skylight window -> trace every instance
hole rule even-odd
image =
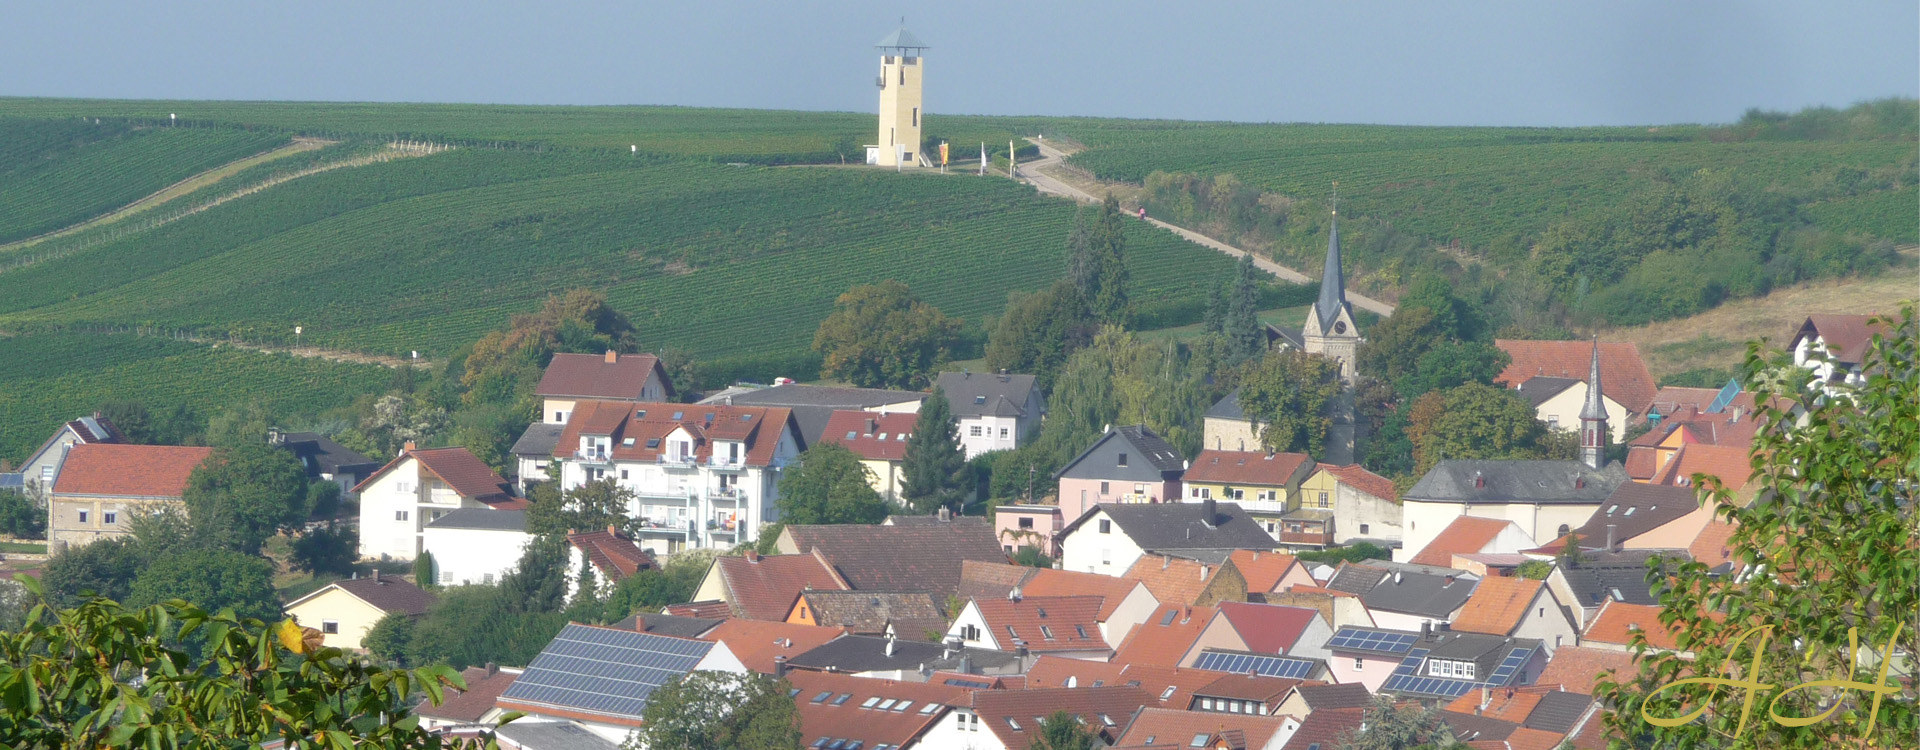
[[[1163,617],[1159,625],[1163,627],[1169,626],[1177,615],[1178,610],[1169,610]]]
[[[1176,686],[1172,685],[1169,685],[1160,696],[1160,700],[1164,701],[1170,698],[1176,690]],[[1149,744],[1151,744],[1151,740],[1149,740]]]
[[[649,449],[655,449],[659,448],[661,441],[659,438],[649,438],[646,442],[645,447]]]
[[[928,702],[922,706],[918,713],[921,715],[928,715],[934,713],[939,708],[941,704],[934,702]]]
[[[887,440],[889,433],[881,432],[878,436],[878,440],[883,441]]]
[[[1624,515],[1629,516],[1633,515],[1637,507],[1629,507],[1626,511]]]
[[[1045,640],[1055,640],[1055,639],[1050,627],[1043,625],[1040,629]]]
[[[753,416],[754,415],[748,414],[744,414],[740,416],[740,422],[750,422]]]
[[[684,411],[675,411],[673,414],[672,419],[677,421],[683,419],[684,415]]]
[[[897,701],[894,699],[888,699],[879,703],[874,709],[878,711],[889,711]]]
[[[622,445],[626,447],[630,447],[634,445],[636,441],[635,438],[628,437],[623,439]]]
[[[844,704],[852,697],[850,693],[840,694],[833,702],[833,705],[838,706]]]
[[[1117,726],[1116,724],[1109,714],[1101,713],[1099,717],[1103,724],[1110,727]]]
[[[846,434],[846,439],[850,441],[857,439],[858,434],[857,431],[848,431]]]
[[[636,421],[644,419],[648,413],[647,410],[638,410],[635,415],[635,419]]]
[[[875,696],[867,699],[861,706],[861,708],[872,708],[881,701],[881,697]]]
[[[1083,625],[1074,625],[1078,637],[1082,639],[1087,639],[1088,635]]]
[[[1194,736],[1190,743],[1190,747],[1205,747],[1209,735],[1202,733],[1194,735]]]
[[[1040,618],[1045,618],[1048,616],[1044,607],[1037,607],[1037,613]]]
[[[974,398],[974,403],[977,405],[981,405],[986,403],[986,396],[982,395],[976,395]]]
[[[908,437],[908,433],[898,433],[894,436],[896,441],[904,441]]]
[[[1023,731],[1021,726],[1015,718],[1011,717],[1006,717],[1006,722],[1013,731]]]
[[[824,691],[818,694],[811,699],[811,702],[816,704],[824,702],[825,700],[833,695],[833,691]]]

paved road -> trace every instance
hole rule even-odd
[[[1066,154],[1044,141],[1028,139],[1039,148],[1043,158],[1018,166],[1017,175],[1043,193],[1067,197],[1081,202],[1096,203],[1103,200],[1051,175],[1047,170],[1061,163]],[[1149,217],[1146,222],[1165,229],[1187,240],[1235,257],[1250,254],[1244,250],[1196,232]],[[1318,280],[1294,269],[1280,265],[1258,254],[1253,254],[1255,266],[1285,281],[1306,284],[1317,284]],[[1393,305],[1347,290],[1347,297],[1354,307],[1371,311],[1381,315],[1391,315],[1394,309]]]

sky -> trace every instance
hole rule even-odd
[[[869,0],[715,0],[674,4],[628,0],[377,0],[176,0],[164,3],[90,0],[9,0],[0,7],[0,96],[571,104],[656,104],[870,112],[876,105],[877,42],[901,22],[928,44],[926,109],[930,114],[1071,115],[1248,121],[1458,125],[1627,125],[1734,121],[1748,108],[1787,109],[1920,94],[1920,4],[1910,0],[1468,0],[1366,0],[1187,2],[1116,0],[881,2]]]

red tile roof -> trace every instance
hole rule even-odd
[[[714,564],[718,567],[734,616],[757,620],[784,621],[800,593],[807,589],[848,590],[849,586],[820,558],[811,554],[761,556],[750,553],[742,557],[726,556],[716,558]]]
[[[1537,376],[1570,378],[1584,381],[1590,372],[1593,347],[1592,341],[1546,341],[1497,339],[1494,344],[1511,357],[1511,363],[1494,380],[1495,384],[1511,388]],[[1634,342],[1600,342],[1599,346],[1603,394],[1637,415],[1645,415],[1657,391],[1656,382],[1648,370]]]
[[[1236,748],[1263,748],[1289,720],[1282,717],[1260,716],[1151,708],[1146,708],[1128,724],[1115,747],[1190,748],[1192,739],[1203,734],[1211,740],[1218,740],[1222,733],[1238,731],[1242,736],[1229,740],[1229,745]],[[1206,749],[1218,746],[1206,743]]]
[[[1206,670],[1186,669],[1121,661],[1102,662],[1046,655],[1041,655],[1026,673],[1026,686],[1030,688],[1057,687],[1095,687],[1125,685],[1139,687],[1154,700],[1146,705],[1170,708],[1184,708],[1189,705],[1193,691],[1215,680],[1219,673]]]
[[[1357,464],[1341,465],[1319,464],[1319,468],[1333,474],[1342,482],[1373,496],[1393,502],[1399,502],[1399,493],[1392,480],[1369,471]]]
[[[1631,446],[1628,450],[1625,466],[1627,476],[1634,481],[1645,481],[1650,479],[1657,473],[1658,457],[1657,449],[1649,446]]]
[[[410,459],[418,462],[423,471],[441,480],[460,496],[503,508],[511,507],[515,500],[509,491],[509,484],[488,466],[463,447],[420,449],[406,451],[357,485],[353,491],[360,492],[392,470]]]
[[[949,522],[907,525],[789,525],[781,534],[802,552],[818,549],[850,588],[896,592],[925,591],[941,601],[958,590],[964,561],[971,560],[1005,563],[1007,558],[990,525],[978,517],[958,517]]]
[[[72,446],[55,480],[53,492],[64,495],[110,496],[149,498],[178,498],[184,493],[190,474],[214,452],[212,448],[121,444],[117,443],[77,443]]]
[[[664,612],[675,616],[696,618],[725,620],[734,617],[732,607],[725,601],[714,600],[708,601],[679,603],[666,606]]]
[[[1143,582],[1160,603],[1191,604],[1197,601],[1222,566],[1205,564],[1189,559],[1155,555],[1141,555],[1122,578]]]
[[[1543,691],[1498,689],[1488,691],[1487,696],[1489,700],[1485,708],[1481,707],[1482,693],[1478,689],[1470,692],[1445,705],[1443,710],[1470,715],[1476,715],[1521,724],[1541,701]]]
[[[1609,672],[1621,677],[1633,674],[1632,654],[1623,651],[1581,646],[1566,646],[1555,650],[1545,668],[1533,684],[1545,686],[1557,686],[1569,692],[1592,695],[1597,682]]]
[[[1607,599],[1588,627],[1583,639],[1589,642],[1620,645],[1624,646],[1631,643],[1631,633],[1636,630],[1644,633],[1649,647],[1670,650],[1678,648],[1674,635],[1659,619],[1662,608],[1656,605],[1638,605]]]
[[[648,354],[631,354],[617,355],[615,361],[609,362],[604,354],[556,353],[548,365],[536,390],[537,396],[622,400],[639,400],[647,380],[657,372],[668,396],[673,396],[671,382],[656,356]]]
[[[415,713],[422,716],[463,723],[477,722],[487,713],[495,708],[495,704],[499,697],[519,676],[521,670],[502,670],[496,667],[490,672],[488,668],[470,667],[460,673],[469,688],[464,691],[449,690],[446,699],[436,707],[429,701],[423,701],[417,707]]]
[[[837,627],[823,627],[744,619],[729,619],[698,637],[702,640],[725,643],[729,649],[748,669],[765,674],[773,674],[775,667],[775,658],[779,656],[794,657],[846,634],[846,629]]]
[[[1284,486],[1291,484],[1295,476],[1303,467],[1311,464],[1311,459],[1306,454],[1292,453],[1269,453],[1257,451],[1202,450],[1192,461],[1182,478],[1184,482],[1216,483],[1237,485]]]
[[[1247,588],[1250,593],[1269,593],[1278,590],[1279,583],[1292,571],[1299,568],[1304,574],[1304,566],[1292,554],[1246,550],[1233,550],[1228,557],[1247,582]]]
[[[1871,323],[1875,315],[1814,314],[1808,316],[1790,344],[1796,347],[1800,339],[1810,334],[1817,334],[1825,344],[1834,359],[1846,364],[1858,364],[1864,360],[1864,356],[1874,334],[1886,335],[1887,329],[1885,322]]]
[[[1026,750],[1038,735],[1039,721],[1061,710],[1081,717],[1086,726],[1114,739],[1134,711],[1154,700],[1140,688],[1129,686],[1108,686],[1096,688],[1038,688],[1022,690],[978,691],[972,693],[973,708],[983,724],[1010,750]],[[1112,725],[1103,720],[1102,716],[1112,720]]]
[[[881,461],[899,461],[904,459],[907,441],[918,419],[917,413],[908,412],[884,414],[857,410],[837,410],[830,416],[820,438],[821,442],[843,445],[863,459]]]
[[[1319,616],[1316,610],[1298,607],[1234,602],[1223,602],[1218,605],[1218,618],[1224,619],[1243,640],[1249,651],[1265,654],[1282,654],[1291,652],[1299,643],[1306,630]],[[1310,644],[1316,648],[1321,644]]]
[[[1544,585],[1544,581],[1515,577],[1495,577],[1483,578],[1451,624],[1455,630],[1505,636],[1511,634],[1525,616]]]
[[[1064,596],[1060,597],[1024,597],[1016,601],[1005,598],[973,600],[993,637],[1003,651],[1014,650],[1013,639],[1022,642],[1034,653],[1061,651],[1102,651],[1110,649],[1102,638],[1098,623],[1098,615],[1103,601],[1099,596]]]
[[[1136,588],[1142,585],[1139,581],[1100,574],[1052,569],[1037,569],[1032,577],[1020,587],[1023,594],[1030,597],[1049,597],[1083,595],[1100,597],[1102,602],[1097,615],[1099,621],[1105,622]]]
[[[669,436],[679,432],[692,442],[692,458],[704,462],[711,459],[715,441],[741,442],[744,450],[742,461],[746,466],[769,466],[787,430],[798,436],[790,410],[783,407],[763,407],[645,402],[579,401],[555,445],[554,456],[564,459],[573,456],[580,446],[580,435],[605,435],[611,438],[610,458],[617,461],[654,462],[664,456]]]
[[[965,703],[968,690],[931,682],[908,682],[811,671],[796,671],[788,674],[787,680],[800,691],[793,697],[798,709],[801,737],[799,747],[815,747],[816,740],[858,740],[867,748],[910,745],[945,715],[947,707]],[[837,699],[842,695],[851,695],[843,703]]]
[[[1253,674],[1223,674],[1192,692],[1196,696],[1260,701],[1268,703],[1270,710],[1296,688],[1310,681]]]
[[[1523,727],[1515,730],[1504,739],[1506,750],[1555,750],[1567,739],[1565,735],[1553,732]]]
[[[1176,666],[1193,645],[1217,611],[1215,607],[1193,607],[1176,604],[1161,604],[1150,616],[1127,635],[1116,652],[1113,662],[1170,667]]]
[[[1042,569],[1015,565],[1009,563],[972,560],[962,560],[961,565],[961,578],[956,595],[962,599],[1003,597],[1014,588],[1023,585]]]
[[[1729,491],[1737,492],[1745,488],[1752,474],[1751,452],[1749,446],[1733,445],[1713,445],[1702,443],[1691,443],[1682,446],[1650,483],[1677,486],[1692,486],[1694,474],[1702,474],[1718,478]]]
[[[1737,527],[1716,516],[1706,524],[1688,547],[1688,551],[1694,561],[1713,567],[1732,561],[1730,539]]]
[[[1410,559],[1411,563],[1451,568],[1453,555],[1459,553],[1475,553],[1485,551],[1498,535],[1510,525],[1511,521],[1470,516],[1461,516],[1456,518],[1417,554]]]
[[[617,582],[641,570],[654,567],[653,559],[627,536],[611,529],[586,532],[569,533],[567,540],[584,555],[607,580]]]

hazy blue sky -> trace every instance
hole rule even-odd
[[[875,106],[876,53],[871,46],[906,16],[909,27],[929,44],[927,110],[931,113],[1030,114],[1415,124],[1635,124],[1730,121],[1751,105],[1780,109],[1920,93],[1920,4],[1910,0],[1585,0],[1363,0],[1196,2],[1105,0],[878,2],[855,0],[667,3],[619,1],[210,0],[8,0],[0,6],[0,95],[585,104],[667,104],[868,111]]]

